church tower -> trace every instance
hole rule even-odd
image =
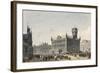
[[[27,40],[30,46],[31,45],[32,47],[32,33],[29,27],[30,26],[27,26],[27,30],[28,40]]]
[[[73,39],[77,39],[78,29],[76,28],[72,28],[72,33]]]

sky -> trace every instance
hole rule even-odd
[[[32,37],[33,45],[38,45],[45,42],[51,44],[51,37],[55,38],[59,35],[63,37],[67,34],[67,35],[72,36],[72,28],[74,27],[78,28],[78,37],[81,37],[81,40],[90,40],[91,38],[91,14],[89,13],[72,12],[61,12],[57,11],[59,12],[49,11],[38,11],[32,10],[34,11],[30,10],[23,10],[23,33],[26,33],[27,27],[28,25],[31,29],[32,33]]]

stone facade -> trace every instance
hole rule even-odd
[[[55,39],[51,38],[52,48],[53,48],[55,53],[57,54],[64,53],[79,53],[80,51],[80,38],[77,38],[78,29],[76,28],[72,28],[72,35],[74,36],[71,37],[66,34],[65,38],[60,37],[62,36],[57,36],[57,38]]]
[[[32,42],[32,32],[31,32],[29,27],[27,25],[27,33],[25,34],[23,34],[23,61],[27,61],[31,59],[33,55],[33,51]]]
[[[50,54],[51,45],[48,45],[48,43],[43,43],[40,45],[34,45],[33,48],[34,52],[32,53],[35,55],[46,55]]]
[[[81,41],[80,45],[81,49],[79,49],[83,52],[91,52],[91,41],[89,40],[84,40],[82,41]]]

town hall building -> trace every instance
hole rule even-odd
[[[78,29],[76,28],[72,28],[72,36],[68,36],[66,33],[66,35],[63,39],[61,36],[57,36],[57,38],[55,39],[51,38],[51,42],[52,48],[54,51],[52,51],[59,54],[62,53],[79,53],[80,51],[80,38],[77,37],[78,31]]]

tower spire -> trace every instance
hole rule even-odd
[[[72,27],[72,34],[74,39],[78,38],[77,37],[78,30],[75,26],[73,29]]]
[[[27,32],[30,32],[30,29],[28,25],[27,26]]]

